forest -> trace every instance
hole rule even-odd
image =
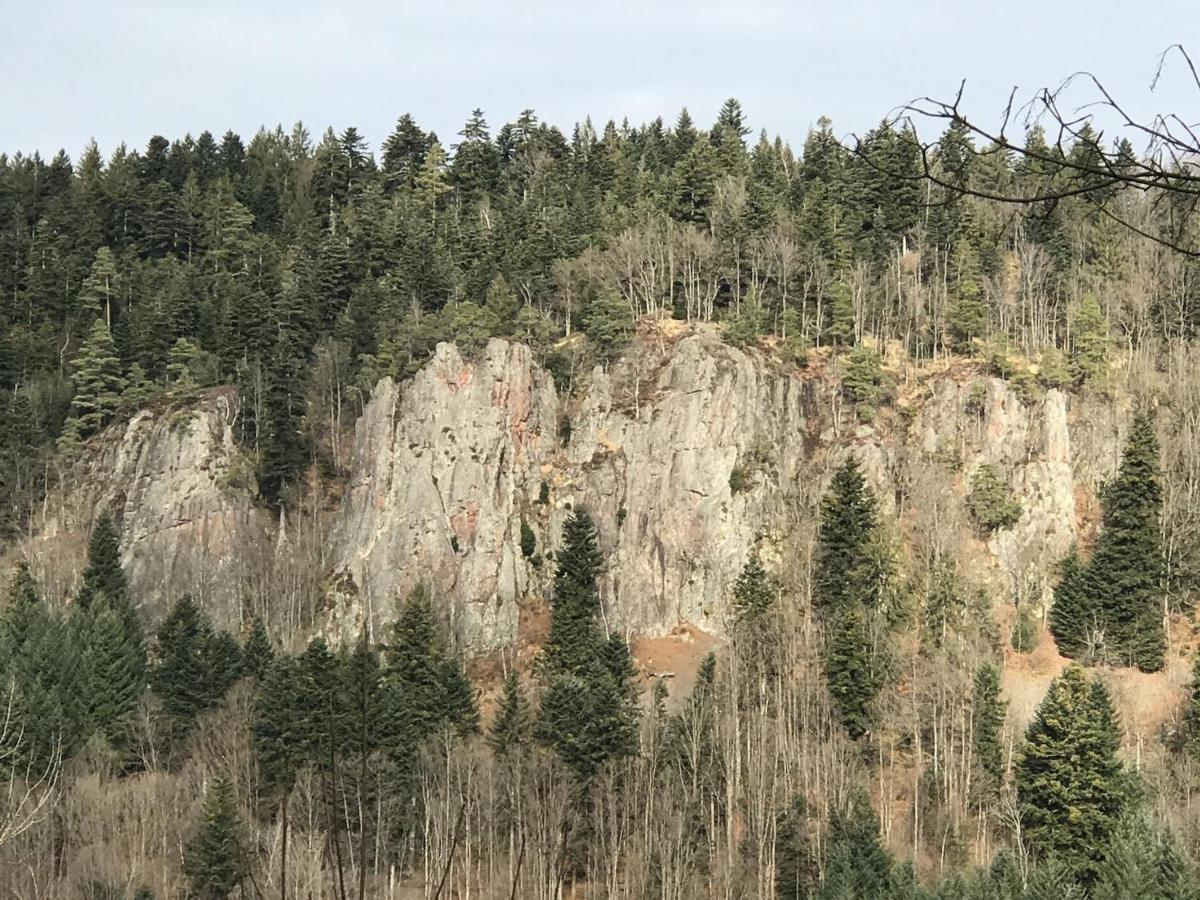
[[[568,136],[528,111],[493,134],[478,109],[448,145],[405,114],[375,154],[353,126],[314,140],[305,127],[152,139],[144,150],[0,156],[0,524],[12,575],[1,613],[0,868],[9,897],[162,898],[865,898],[1036,900],[1199,897],[1200,820],[1191,803],[1200,756],[1200,665],[1154,745],[1128,747],[1112,685],[1114,671],[1151,676],[1187,664],[1200,543],[1192,512],[1200,484],[1200,369],[1193,344],[1200,313],[1200,261],[1154,238],[1177,223],[1172,197],[1104,182],[1054,194],[1097,150],[1090,131],[1063,153],[1035,126],[1024,137],[1026,152],[976,142],[956,123],[935,139],[931,181],[916,133],[886,121],[850,148],[823,118],[796,154],[782,137],[752,136],[739,102],[728,100],[709,129],[682,111],[673,124],[579,123]],[[1089,538],[1061,561],[1050,609],[1001,629],[987,597],[942,549],[901,534],[853,460],[838,467],[822,497],[803,566],[751,555],[735,584],[726,640],[704,660],[685,693],[642,677],[627,637],[609,625],[600,583],[606,560],[587,508],[574,510],[546,564],[553,569],[547,635],[530,666],[503,654],[488,672],[461,649],[429,589],[402,598],[383,638],[327,643],[317,619],[274,629],[270,596],[228,629],[191,596],[166,598],[170,613],[153,621],[122,567],[119,524],[104,510],[90,527],[86,566],[64,599],[48,591],[14,550],[44,501],[109,429],[143,408],[185,409],[214,386],[237,386],[237,440],[254,466],[246,485],[271,513],[302,518],[308,501],[347,478],[342,442],[380,377],[410,378],[445,340],[474,355],[494,336],[528,343],[565,397],[636,344],[639,323],[667,319],[718,328],[724,341],[796,372],[829,365],[856,420],[869,424],[892,402],[886,367],[962,362],[1031,396],[1050,391],[1130,401],[1136,409]],[[1001,680],[1007,655],[1028,653],[1044,626],[1068,664],[1051,683],[1027,728],[1010,728]],[[984,465],[971,478],[967,512],[981,539],[1012,526],[1021,512],[999,472]],[[1015,189],[1049,198],[1020,209],[981,196]],[[1111,158],[1137,159],[1126,141]]]

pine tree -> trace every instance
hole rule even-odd
[[[1077,547],[1073,546],[1071,550],[1059,565],[1059,580],[1054,590],[1054,601],[1048,616],[1049,627],[1060,653],[1074,659],[1083,659],[1092,645],[1094,636],[1099,629],[1098,612],[1088,576],[1087,567],[1080,557]]]
[[[876,537],[877,521],[876,504],[856,461],[850,458],[836,473],[822,503],[813,587],[814,601],[819,609],[837,611],[859,604],[873,609],[878,598],[879,581],[869,562],[872,557],[871,546]]]
[[[636,700],[632,683],[633,665],[627,644],[616,635],[605,641],[596,621],[600,608],[597,580],[602,559],[597,545],[594,524],[587,512],[578,511],[565,523],[563,548],[558,554],[549,634],[540,664],[545,687],[535,734],[539,741],[554,750],[582,781],[587,781],[606,760],[631,754],[636,748]]]
[[[1118,759],[1119,735],[1109,692],[1099,680],[1089,680],[1081,667],[1071,666],[1051,684],[1026,734],[1026,744],[1016,770],[1017,795],[1025,837],[1035,851],[1062,860],[1085,885],[1094,882],[1106,846],[1127,803],[1121,764]]]
[[[988,785],[993,787],[999,784],[1004,775],[1003,738],[1002,732],[1007,704],[1000,697],[1000,673],[997,667],[990,663],[985,663],[975,672],[972,702],[972,746],[976,762]]]
[[[261,682],[274,659],[275,653],[261,616],[255,616],[250,632],[242,648],[242,671],[244,675],[251,677]]]
[[[798,795],[778,817],[775,836],[775,895],[778,900],[809,900],[817,883],[817,870],[810,838],[806,803]]]
[[[1080,383],[1088,383],[1100,378],[1106,369],[1109,340],[1109,330],[1098,302],[1093,294],[1086,294],[1072,320],[1073,339],[1070,360],[1074,375]]]
[[[816,894],[818,900],[894,900],[897,883],[892,859],[880,841],[878,820],[865,794],[858,793],[852,799],[847,809],[835,811],[830,822],[824,878]]]
[[[840,722],[852,739],[857,740],[869,731],[875,722],[874,702],[884,682],[872,650],[873,644],[868,624],[863,613],[859,608],[852,607],[845,610],[834,612],[828,619],[823,661],[828,688],[833,699]]]
[[[515,668],[511,668],[505,680],[504,687],[497,712],[489,733],[488,742],[496,756],[505,756],[523,746],[528,741],[530,722],[530,709]]]
[[[204,799],[201,816],[197,831],[185,854],[184,869],[189,885],[188,897],[197,900],[225,900],[232,895],[245,876],[240,822],[232,785],[228,779],[218,776],[209,786]]]
[[[89,541],[88,562],[83,574],[82,585],[76,597],[75,603],[85,609],[90,608],[98,596],[111,603],[127,599],[129,594],[128,584],[120,559],[119,536],[110,513],[106,509],[97,518]]]
[[[71,414],[64,427],[64,439],[69,444],[84,440],[98,432],[111,421],[121,404],[126,385],[117,351],[108,327],[103,320],[95,320],[81,348],[72,361],[71,378],[75,393],[72,401]]]

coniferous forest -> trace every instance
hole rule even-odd
[[[0,156],[0,535],[7,596],[0,608],[0,882],[17,898],[684,898],[1100,900],[1200,898],[1200,820],[1191,812],[1200,756],[1200,655],[1186,696],[1152,746],[1127,746],[1113,672],[1151,679],[1191,662],[1192,599],[1200,586],[1200,530],[1193,521],[1200,459],[1200,260],[1154,239],[1174,224],[1171,198],[1107,182],[1014,209],[987,194],[1052,195],[1096,150],[1090,132],[1063,150],[1033,126],[1023,148],[979,144],[957,123],[934,138],[932,161],[908,126],[883,122],[851,149],[824,118],[798,148],[750,124],[733,98],[714,122],[582,123],[564,131],[529,112],[494,129],[476,109],[456,135],[439,137],[405,114],[375,152],[355,127],[153,137],[146,147]],[[1100,396],[1135,407],[1085,540],[1061,561],[1048,610],[1022,605],[1007,632],[994,623],[989,599],[934,541],[908,541],[853,458],[832,471],[816,513],[806,575],[752,550],[732,593],[727,633],[682,689],[642,677],[629,640],[606,616],[605,555],[587,506],[573,510],[555,547],[541,547],[522,521],[521,551],[551,570],[546,629],[532,660],[470,658],[428,587],[399,598],[386,631],[339,642],[312,620],[272,629],[261,609],[221,624],[192,596],[157,598],[168,613],[153,617],[122,565],[120,523],[104,510],[90,524],[85,566],[54,599],[15,549],[73,466],[141,408],[186,409],[218,385],[237,388],[236,440],[253,464],[244,485],[272,515],[302,517],[306,501],[347,477],[339,447],[380,378],[410,379],[445,340],[472,357],[494,336],[526,342],[564,397],[635,345],[639,323],[666,318],[718,331],[722,340],[797,373],[819,364],[834,371],[848,416],[865,427],[893,402],[889,371],[955,364],[1005,380],[1020,395]],[[1004,660],[1034,647],[1044,626],[1067,663],[1047,679],[1027,729],[1008,728]],[[1023,512],[1001,470],[988,463],[970,473],[966,507],[978,542],[1011,528]],[[1125,141],[1112,158],[1137,158]]]

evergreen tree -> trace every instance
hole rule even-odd
[[[498,709],[490,730],[488,742],[496,756],[504,756],[523,746],[527,742],[530,723],[530,712],[528,703],[515,668],[511,668],[506,678]]]
[[[1091,900],[1195,900],[1200,894],[1190,865],[1184,859],[1170,834],[1161,830],[1143,817],[1134,815],[1123,820],[1106,848],[1091,895]]]
[[[775,599],[776,587],[773,580],[768,576],[756,554],[752,551],[735,584],[733,605],[738,624],[761,619],[771,607]]]
[[[880,840],[878,820],[866,796],[859,792],[854,796],[847,809],[835,811],[830,822],[824,878],[816,894],[818,900],[893,900],[898,885],[893,862]]]
[[[71,379],[75,392],[72,403],[71,414],[65,426],[63,442],[64,449],[95,434],[111,421],[121,404],[126,385],[117,351],[108,327],[103,320],[95,320],[82,346],[71,363]]]
[[[857,740],[869,731],[875,722],[874,702],[883,684],[883,678],[873,652],[870,630],[863,612],[857,607],[831,613],[826,626],[827,631],[823,659],[828,688],[833,699],[839,720],[851,738]]]
[[[197,900],[225,900],[233,894],[245,876],[240,822],[232,785],[228,779],[220,777],[213,780],[205,794],[201,816],[197,831],[185,854],[184,869],[189,885],[188,897]]]
[[[427,588],[422,584],[414,589],[393,626],[386,650],[383,677],[389,743],[394,754],[403,756],[442,728],[450,728],[463,735],[478,730],[478,713],[473,690],[460,662],[448,653],[435,620]]]
[[[1094,635],[1099,631],[1098,614],[1087,567],[1080,557],[1077,547],[1073,546],[1071,550],[1059,565],[1059,580],[1054,590],[1054,601],[1048,617],[1049,627],[1061,654],[1074,659],[1083,659],[1091,647]]]
[[[1002,732],[1007,704],[1000,697],[1000,673],[997,667],[990,663],[985,663],[975,672],[972,702],[972,746],[976,762],[989,786],[997,786],[1004,776],[1003,742]]]
[[[876,537],[877,519],[876,504],[856,461],[850,458],[836,473],[822,503],[813,585],[814,600],[819,609],[837,611],[860,604],[873,609],[878,598],[879,579],[869,563],[872,558],[871,546]]]
[[[1102,376],[1106,368],[1109,339],[1109,330],[1098,302],[1093,294],[1086,294],[1072,320],[1073,341],[1070,362],[1075,378],[1081,383],[1091,382]]]
[[[120,559],[120,549],[118,532],[109,511],[105,510],[99,515],[93,528],[88,547],[88,562],[83,574],[81,587],[76,597],[76,604],[85,609],[90,608],[99,596],[109,603],[118,603],[128,599],[129,593],[128,584]]]
[[[261,682],[274,659],[275,653],[261,616],[255,616],[251,629],[242,648],[242,671],[244,675],[251,677]]]
[[[817,883],[817,869],[810,839],[806,804],[801,797],[794,797],[789,805],[778,818],[775,836],[775,895],[778,900],[809,900]]]
[[[198,715],[218,704],[240,674],[241,650],[227,633],[215,631],[209,619],[199,608],[190,596],[185,595],[173,607],[158,632],[158,661],[150,685],[162,701],[164,711],[170,719],[173,739],[179,740],[190,731]]]
[[[1051,684],[1027,732],[1026,743],[1016,770],[1017,797],[1022,817],[1023,833],[1033,850],[1061,861],[1087,886],[1094,882],[1105,850],[1128,800],[1118,757],[1119,735],[1109,692],[1099,680],[1089,680],[1080,667],[1071,666]]]
[[[596,622],[600,607],[597,579],[602,559],[597,546],[594,523],[586,512],[578,511],[565,523],[563,548],[558,554],[549,634],[540,663],[545,685],[536,731],[537,740],[553,749],[583,782],[589,779],[606,760],[631,754],[636,748],[636,701],[632,684],[633,667],[627,644],[616,635],[605,641]]]
[[[1160,521],[1162,505],[1162,479],[1152,419],[1144,411],[1135,416],[1117,474],[1104,491],[1102,501],[1103,519],[1091,562],[1084,566],[1073,553],[1065,562],[1050,618],[1050,627],[1063,654],[1078,657],[1091,648],[1102,649],[1106,657],[1121,665],[1132,665],[1144,671],[1157,671],[1164,663],[1165,642]]]

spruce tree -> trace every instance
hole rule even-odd
[[[522,747],[527,742],[530,723],[530,708],[514,666],[506,677],[498,709],[489,733],[488,742],[494,753],[502,757]]]
[[[874,607],[878,598],[878,579],[870,564],[877,525],[877,516],[875,500],[856,461],[851,458],[836,472],[822,503],[813,585],[814,601],[820,610],[842,610],[857,604]]]
[[[98,595],[111,603],[125,601],[129,594],[128,584],[120,559],[120,549],[118,533],[110,513],[106,510],[99,515],[93,528],[88,547],[88,562],[83,574],[82,585],[76,597],[76,604],[84,608],[90,608]]]
[[[972,701],[972,746],[976,762],[989,787],[996,787],[1003,777],[1004,769],[1002,732],[1007,705],[1000,697],[1001,686],[999,669],[991,663],[985,663],[975,672]]]
[[[535,733],[540,742],[554,750],[582,782],[588,780],[606,760],[631,754],[636,748],[636,699],[633,684],[633,665],[627,644],[617,635],[605,640],[596,621],[601,607],[597,582],[602,558],[597,545],[594,524],[587,512],[579,511],[565,523],[563,549],[558,553],[549,635],[539,664],[545,686]]]
[[[72,362],[71,380],[75,390],[70,415],[64,429],[65,442],[69,444],[84,440],[96,433],[111,421],[121,404],[126,385],[117,351],[108,327],[103,320],[98,319],[93,324],[82,346]]]
[[[778,900],[809,900],[818,880],[813,848],[809,836],[807,805],[798,795],[778,817],[775,835],[775,895]]]
[[[264,623],[260,616],[256,616],[253,621],[250,632],[242,648],[242,673],[261,682],[274,657],[274,651]]]
[[[830,822],[824,878],[816,894],[817,900],[891,900],[896,896],[897,879],[892,859],[880,841],[879,823],[867,797],[861,792],[855,795],[846,809],[835,811]]]
[[[225,900],[233,894],[245,876],[240,822],[232,785],[227,778],[219,777],[211,782],[206,792],[197,831],[187,849],[184,859],[184,870],[189,886],[188,897],[197,900]]]
[[[833,613],[826,622],[826,637],[823,660],[827,683],[839,720],[851,738],[856,740],[871,730],[876,718],[875,701],[884,682],[874,653],[869,625],[861,609],[852,607],[843,611]]]
[[[1035,851],[1062,861],[1085,885],[1094,882],[1104,851],[1128,802],[1121,764],[1117,757],[1119,734],[1109,692],[1099,680],[1089,680],[1081,667],[1071,666],[1051,684],[1026,734],[1026,743],[1016,770],[1016,785],[1024,836]]]
[[[1089,578],[1100,596],[1099,606],[1107,643],[1120,663],[1155,672],[1163,666],[1165,646],[1160,519],[1162,507],[1162,480],[1152,419],[1146,411],[1135,415],[1116,478],[1105,489],[1103,499],[1103,524],[1089,567]]]

